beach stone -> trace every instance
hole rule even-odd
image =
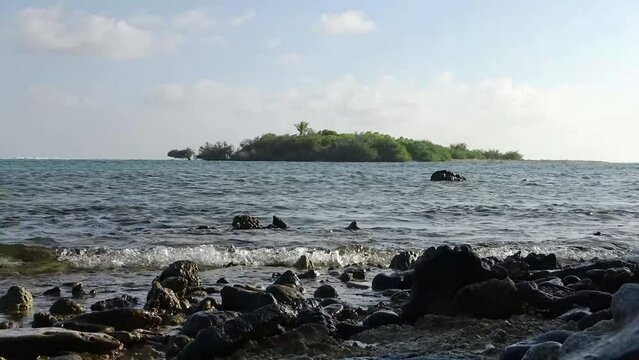
[[[561,360],[592,359],[602,360],[625,359],[634,359],[639,357],[639,284],[625,284],[614,294],[611,305],[613,320],[601,322],[587,330],[573,334],[565,341],[560,354]]]
[[[511,279],[518,280],[527,280],[530,276],[530,266],[521,256],[521,252],[518,252],[505,258],[499,265],[507,270],[507,274]]]
[[[458,290],[454,301],[458,312],[471,315],[475,317],[488,318],[507,318],[514,314],[521,312],[521,308],[523,304],[517,292],[517,289],[511,279],[500,280],[496,279],[491,279],[486,281],[465,286]]]
[[[446,170],[440,170],[433,173],[430,178],[430,181],[465,181],[466,179],[465,177],[459,174]]]
[[[211,297],[206,297],[199,302],[195,305],[191,306],[187,311],[187,314],[192,314],[196,312],[203,311],[207,311],[216,310],[221,307],[217,303],[215,299]]]
[[[569,310],[576,307],[587,307],[593,312],[599,311],[610,307],[612,296],[610,293],[592,290],[581,290],[572,295],[567,296],[554,300],[551,305],[549,314],[548,315],[553,318],[565,313]]]
[[[290,270],[287,270],[274,281],[275,286],[276,285],[287,285],[302,288],[300,280],[297,275]]]
[[[0,330],[2,330],[14,328],[16,327],[16,324],[12,322],[8,321],[1,321],[0,324]]]
[[[360,230],[360,229],[356,221],[352,221],[346,228],[346,230]]]
[[[310,258],[306,255],[301,255],[294,265],[295,268],[299,270],[312,270],[315,268],[313,263]]]
[[[84,287],[82,283],[77,283],[72,286],[71,292],[73,298],[82,298],[88,296],[95,296],[96,294],[95,290],[92,290],[88,292],[84,289]]]
[[[352,336],[369,329],[369,327],[363,325],[357,324],[347,321],[343,321],[338,323],[336,327],[337,328],[336,335],[339,338],[344,339],[348,339],[352,337]]]
[[[401,324],[402,322],[400,317],[394,312],[390,310],[378,310],[364,318],[363,325],[372,328],[392,324]]]
[[[259,219],[246,215],[239,215],[234,217],[232,223],[232,227],[237,230],[260,229]]]
[[[343,272],[343,273],[347,273],[352,275],[352,279],[361,280],[365,280],[365,278],[366,270],[359,266],[350,266],[346,268],[345,268]]]
[[[160,282],[163,288],[167,288],[172,290],[179,299],[185,298],[187,287],[189,286],[189,282],[186,278],[179,276],[175,276],[166,278]]]
[[[188,317],[183,326],[181,332],[183,334],[190,337],[195,337],[200,330],[213,326],[221,326],[227,321],[232,319],[240,315],[240,312],[230,311],[199,311]]]
[[[323,285],[322,285],[316,289],[313,295],[316,298],[337,298],[338,294],[336,290],[333,286],[327,284]]]
[[[273,228],[284,229],[288,228],[288,225],[280,218],[276,216],[273,216],[272,223]]]
[[[150,311],[153,310],[169,314],[176,314],[183,311],[182,303],[175,293],[171,289],[165,288],[157,281],[153,281],[152,287],[147,296],[147,300],[143,308]]]
[[[578,277],[574,275],[567,275],[569,276],[565,276],[562,280],[562,282],[565,286],[573,284],[580,282],[581,279]]]
[[[225,286],[221,291],[222,307],[224,310],[246,312],[255,310],[263,306],[277,303],[276,299],[271,294],[261,291],[254,291],[235,287]]]
[[[590,263],[577,265],[573,267],[569,267],[557,270],[552,270],[538,271],[530,275],[534,279],[542,278],[550,276],[556,276],[562,278],[569,275],[573,275],[582,278],[587,277],[587,272],[596,269],[603,269],[625,267],[632,267],[630,263],[620,260],[601,260]]]
[[[316,279],[319,275],[319,273],[315,270],[309,270],[299,275],[298,276],[299,279]]]
[[[83,313],[85,310],[82,305],[79,304],[71,299],[63,298],[59,299],[52,304],[49,310],[50,313],[54,315],[74,315]]]
[[[286,285],[279,285],[275,284],[270,286],[266,289],[266,293],[270,294],[276,299],[277,303],[286,304],[298,308],[304,306],[306,302],[303,295],[294,287]]]
[[[610,268],[605,271],[602,280],[602,288],[606,291],[613,293],[617,291],[623,284],[636,281],[635,274],[627,267],[620,268]]]
[[[292,324],[296,318],[294,312],[285,306],[272,304],[260,308],[252,312],[243,314],[225,322],[223,326],[210,327],[199,331],[194,340],[184,347],[184,349],[178,354],[178,359],[187,360],[209,359],[214,357],[228,355],[232,353],[246,341],[255,338],[261,338],[283,333],[283,327]]]
[[[54,287],[45,291],[44,291],[43,295],[48,296],[57,297],[61,296],[61,288],[59,287]]]
[[[139,309],[113,309],[109,310],[92,312],[79,315],[69,319],[65,322],[80,324],[96,324],[111,327],[116,330],[131,331],[135,329],[150,329],[158,327],[162,321],[161,317],[152,313]]]
[[[223,277],[221,278],[219,278],[216,282],[216,284],[227,284],[229,283],[227,279]]]
[[[192,338],[188,336],[181,334],[177,334],[179,335],[171,336],[166,347],[166,352],[167,358],[174,359],[179,353],[186,345],[192,341]]]
[[[500,356],[500,360],[521,360],[525,355],[529,349],[535,345],[547,342],[556,342],[562,344],[575,332],[565,330],[556,330],[541,334],[531,339],[527,339],[508,346],[503,349]]]
[[[409,281],[405,281],[405,277],[401,274],[391,274],[391,275],[380,273],[373,278],[372,283],[372,289],[376,291],[380,291],[390,289],[409,289],[411,285]]]
[[[558,342],[550,341],[537,344],[530,347],[521,360],[558,360],[562,344]]]
[[[346,283],[347,288],[351,288],[363,290],[369,289],[370,287],[367,283],[355,281],[350,281]]]
[[[347,272],[343,272],[338,278],[340,281],[344,282],[348,282],[352,280],[353,278],[353,277],[352,273]]]
[[[590,309],[582,307],[578,307],[569,310],[565,313],[559,316],[558,319],[566,321],[579,321],[585,317],[591,315],[592,313],[588,310]]]
[[[584,317],[578,321],[578,328],[581,330],[587,329],[604,320],[609,320],[613,318],[611,309],[606,309],[591,314]]]
[[[329,314],[334,317],[338,317],[344,308],[344,306],[336,303],[337,304],[326,305],[328,306],[323,306],[323,309]]]
[[[493,277],[492,273],[472,250],[469,246],[464,246],[452,248],[444,245],[432,250],[426,250],[419,260],[415,263],[411,295],[409,301],[403,308],[403,314],[409,322],[413,322],[426,313],[451,315],[455,313],[455,308],[453,304],[453,299],[458,290],[467,285],[488,280]]]
[[[410,251],[404,251],[395,255],[392,259],[389,268],[402,271],[409,270],[418,257],[417,253]]]
[[[118,308],[128,308],[133,307],[138,304],[138,298],[128,295],[124,294],[119,297],[116,297],[104,300],[99,301],[90,306],[91,311],[101,311]]]
[[[548,254],[544,254],[530,253],[523,259],[529,266],[530,270],[545,270],[558,269],[559,267],[555,253]]]
[[[53,315],[46,313],[35,313],[34,318],[32,322],[32,327],[35,328],[51,327],[57,322],[61,320],[57,317]]]
[[[64,352],[75,352],[100,354],[122,349],[122,343],[108,335],[99,333],[86,333],[60,328],[40,328],[36,329],[28,328],[21,328],[0,331],[0,355],[9,359],[29,359],[41,356],[58,355]]]
[[[336,332],[336,323],[334,319],[328,312],[323,309],[319,308],[314,308],[312,309],[305,309],[300,311],[296,319],[295,326],[301,326],[305,324],[320,324],[327,328],[330,334]]]
[[[106,333],[111,334],[116,331],[114,328],[109,326],[98,324],[85,323],[75,322],[71,320],[66,320],[58,325],[66,329],[78,331],[82,332],[97,333]]]
[[[13,286],[9,288],[4,296],[0,297],[0,312],[11,314],[21,314],[25,313],[29,311],[33,308],[33,298],[30,292],[24,288],[19,286]]]
[[[201,285],[201,282],[199,274],[199,269],[196,263],[192,261],[188,260],[181,260],[173,263],[163,270],[159,277],[155,280],[161,282],[168,278],[175,277],[181,277],[187,280],[187,287],[196,287]]]

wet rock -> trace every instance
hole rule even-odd
[[[558,319],[560,319],[566,321],[579,321],[583,318],[588,316],[592,314],[589,310],[590,309],[582,307],[578,307],[567,311],[567,312],[559,316]]]
[[[58,355],[65,352],[93,353],[98,354],[107,353],[112,351],[121,349],[122,345],[119,341],[108,335],[95,333],[85,333],[59,328],[42,328],[36,329],[23,328],[17,329],[3,330],[0,334],[0,356],[12,359],[28,359],[40,356]]]
[[[216,282],[216,284],[227,284],[229,283],[228,280],[227,280],[223,277],[219,279]]]
[[[578,321],[578,328],[581,330],[587,329],[604,320],[608,320],[612,319],[612,312],[610,309],[606,309],[591,314],[582,318],[582,319]]]
[[[403,305],[408,302],[408,301],[410,297],[410,291],[399,291],[391,296],[390,299],[391,303],[399,305]]]
[[[143,308],[146,310],[153,311],[152,310],[169,314],[175,314],[184,311],[182,303],[175,293],[171,289],[165,288],[158,282],[154,280],[152,287],[147,296],[147,301]]]
[[[346,228],[346,230],[360,230],[356,221],[352,221]]]
[[[160,283],[163,288],[171,289],[180,300],[185,297],[187,289],[189,283],[187,279],[183,277],[179,276],[170,277],[163,279]]]
[[[515,284],[519,296],[522,301],[540,309],[549,309],[553,301],[552,297],[544,292],[539,290],[538,285],[534,282],[522,281]]]
[[[14,328],[16,327],[16,324],[9,321],[1,321],[0,324],[0,330],[2,330]]]
[[[401,324],[402,322],[400,317],[394,312],[390,310],[379,310],[367,316],[363,321],[364,326],[373,328],[375,327],[392,324]]]
[[[498,328],[491,333],[490,337],[493,342],[500,343],[505,343],[508,339],[508,334],[505,330]]]
[[[309,270],[305,272],[299,275],[298,274],[299,279],[316,279],[319,275],[319,273],[315,270]]]
[[[215,310],[222,307],[218,305],[215,299],[211,297],[206,297],[199,302],[195,305],[190,307],[187,311],[187,314],[192,314],[196,312],[202,311],[206,311]]]
[[[602,289],[609,292],[616,292],[623,284],[636,281],[635,275],[630,269],[626,267],[620,268],[612,268],[605,270],[602,280]]]
[[[353,323],[349,321],[344,321],[337,324],[336,329],[337,327],[336,336],[339,338],[344,339],[348,339],[357,334],[364,331],[369,329],[369,327],[358,324]]]
[[[283,333],[283,327],[292,323],[295,319],[294,313],[289,309],[280,305],[268,305],[249,313],[243,314],[235,318],[225,322],[223,326],[219,327],[211,327],[204,329],[199,332],[194,340],[184,347],[178,356],[178,359],[188,360],[208,359],[214,356],[222,356],[230,354],[248,340],[266,337]]]
[[[287,270],[274,281],[274,284],[279,285],[287,285],[297,287],[301,289],[302,288],[301,283],[297,275],[290,270]]]
[[[116,331],[114,328],[109,326],[98,324],[85,323],[79,322],[75,322],[71,320],[66,320],[60,324],[56,324],[66,329],[78,331],[82,332],[99,333],[106,333],[111,334]]]
[[[32,323],[32,327],[35,328],[51,327],[57,322],[61,320],[57,317],[47,313],[35,313],[34,318]]]
[[[52,304],[49,310],[50,313],[54,315],[74,315],[83,313],[85,311],[82,305],[79,304],[71,299],[63,298],[59,299]]]
[[[466,179],[465,177],[459,174],[446,170],[441,170],[434,172],[431,176],[430,181],[465,181]]]
[[[240,315],[240,312],[228,311],[201,311],[193,314],[185,321],[181,333],[190,337],[195,337],[200,330],[213,326],[217,327],[222,325],[227,321],[232,319]]]
[[[575,291],[586,290],[596,290],[595,285],[591,279],[589,278],[582,278],[579,282],[567,285],[567,289],[568,288]]]
[[[504,347],[500,356],[500,360],[521,360],[529,349],[535,345],[547,342],[556,342],[561,344],[565,342],[567,338],[573,334],[573,331],[563,330],[555,330],[537,336],[531,339],[524,340],[515,344]]]
[[[418,254],[414,252],[410,251],[404,251],[395,255],[392,259],[390,264],[390,268],[396,270],[404,271],[410,269],[412,265],[418,258]]]
[[[276,216],[273,216],[272,225],[273,228],[284,229],[288,228],[288,225],[280,218]]]
[[[348,273],[352,275],[352,279],[361,280],[365,280],[365,276],[366,272],[362,267],[356,266],[350,266],[346,268],[345,268],[343,272]]]
[[[528,264],[531,270],[545,270],[558,269],[559,267],[555,253],[547,254],[543,254],[529,253],[523,260]]]
[[[0,298],[0,312],[11,314],[22,314],[27,312],[33,308],[33,298],[30,292],[28,292],[25,288],[18,286],[13,286],[8,289],[6,294]]]
[[[124,347],[128,347],[131,345],[146,342],[164,343],[164,335],[140,329],[132,331],[115,331],[110,335],[112,336],[122,343],[123,343]]]
[[[344,272],[339,276],[339,280],[343,282],[347,282],[352,280],[353,278],[353,274],[348,272]]]
[[[90,306],[91,311],[101,311],[113,309],[118,308],[128,308],[133,307],[138,304],[138,298],[128,295],[124,294],[119,297],[116,297],[99,301]]]
[[[525,280],[529,278],[530,274],[530,266],[521,256],[521,251],[514,254],[505,258],[503,262],[499,264],[499,265],[507,270],[508,277],[515,280]]]
[[[583,290],[575,293],[575,294],[554,300],[551,305],[549,315],[551,317],[556,317],[575,307],[586,307],[594,312],[602,310],[610,307],[612,296],[611,294],[604,292],[592,290]]]
[[[347,288],[351,288],[363,290],[369,289],[371,287],[366,283],[354,281],[350,281],[346,283]]]
[[[221,291],[222,307],[224,310],[246,312],[255,310],[263,306],[271,304],[276,304],[276,300],[272,295],[265,292],[248,290],[236,287],[225,286]]]
[[[256,229],[260,229],[259,219],[245,215],[238,215],[233,218],[232,225],[233,228],[239,230]]]
[[[116,330],[131,331],[135,329],[151,329],[160,325],[162,320],[159,316],[140,309],[113,309],[111,310],[100,311],[82,314],[74,317],[68,320],[69,322],[83,324],[81,323],[91,324],[95,324],[112,327]]]
[[[196,287],[201,285],[201,281],[199,275],[199,269],[196,263],[188,260],[181,260],[173,263],[168,266],[160,275],[156,280],[161,282],[168,278],[175,277],[181,277],[187,280],[187,287]]]
[[[403,308],[404,315],[411,323],[426,313],[439,314],[454,314],[453,298],[459,289],[470,284],[485,281],[493,277],[492,273],[482,262],[469,246],[463,246],[452,249],[447,246],[441,246],[436,249],[426,251],[414,265],[413,282],[410,300]]]
[[[581,279],[579,277],[572,275],[567,275],[569,276],[565,276],[562,280],[563,285],[567,286],[568,285],[574,284],[580,282]]]
[[[279,285],[275,284],[270,286],[266,289],[266,293],[271,294],[277,301],[277,303],[286,304],[296,308],[300,307],[306,304],[305,300],[302,294],[294,287],[286,285]]]
[[[541,343],[532,346],[525,354],[521,360],[557,360],[559,357],[559,355],[562,345],[561,343],[552,341],[549,341]]]
[[[82,298],[88,296],[95,296],[96,294],[95,290],[92,290],[87,292],[84,288],[83,284],[79,283],[77,283],[72,286],[71,292],[73,298]]]
[[[313,295],[316,298],[337,298],[338,296],[336,289],[332,286],[327,284],[321,286],[316,289]]]
[[[320,324],[326,327],[330,333],[334,333],[336,330],[336,326],[335,321],[331,315],[323,309],[319,308],[314,308],[312,309],[305,309],[299,312],[296,321],[295,326],[301,326],[305,324]]]
[[[338,303],[337,303],[329,305],[323,306],[323,309],[329,314],[334,317],[338,317],[341,313],[344,308],[344,306]]]
[[[315,268],[313,263],[310,258],[306,255],[301,255],[294,265],[295,268],[299,270],[312,270]]]
[[[503,280],[492,279],[482,282],[468,285],[459,289],[455,297],[455,305],[458,312],[471,315],[475,317],[490,318],[507,318],[514,314],[521,313],[522,301],[512,280],[508,279]]]
[[[61,288],[59,287],[55,287],[45,291],[45,292],[42,294],[46,296],[57,297],[61,296]]]
[[[373,278],[372,283],[372,289],[376,291],[380,291],[390,289],[409,289],[411,285],[409,281],[405,281],[405,278],[403,274],[391,274],[391,275],[380,273]]]
[[[531,275],[532,279],[537,279],[550,276],[554,276],[562,278],[569,275],[573,275],[581,278],[586,277],[587,272],[594,269],[603,269],[625,267],[629,267],[632,265],[622,260],[606,260],[602,261],[597,261],[593,263],[583,264],[573,267],[569,267],[558,270],[550,270],[538,271]]]
[[[186,345],[192,341],[191,337],[184,335],[180,334],[171,337],[168,342],[166,349],[166,354],[168,358],[172,358],[176,357],[179,353]]]

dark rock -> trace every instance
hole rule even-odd
[[[356,221],[352,221],[346,228],[346,230],[360,230]]]
[[[257,339],[283,333],[283,327],[293,322],[295,317],[292,311],[280,305],[268,305],[249,313],[243,314],[233,319],[226,321],[222,327],[210,327],[199,331],[195,339],[183,348],[177,359],[187,360],[209,359],[213,357],[222,356],[230,354],[248,340],[253,339]]]
[[[260,229],[259,219],[245,215],[238,215],[233,218],[232,225],[233,228],[239,230],[256,229]]]
[[[636,281],[635,275],[630,269],[626,267],[620,268],[610,268],[606,270],[603,276],[602,281],[602,289],[609,292],[613,293],[617,291],[623,284]]]
[[[466,179],[465,177],[459,174],[446,170],[441,170],[434,172],[431,176],[430,181],[465,181]]]
[[[398,270],[402,271],[409,270],[418,257],[417,253],[410,251],[404,251],[395,255],[392,259],[390,265],[390,269]]]
[[[133,307],[138,304],[138,298],[128,295],[124,294],[119,297],[116,297],[104,300],[99,301],[90,306],[91,311],[101,311],[113,309],[118,308],[128,308]]]
[[[593,312],[599,311],[610,307],[612,295],[606,292],[591,290],[583,290],[571,295],[557,299],[553,301],[550,309],[549,316],[556,317],[575,307],[587,307]]]
[[[299,275],[298,274],[299,279],[316,279],[319,275],[317,271],[315,270],[309,270],[305,272]]]
[[[187,280],[187,287],[196,287],[201,285],[201,281],[199,275],[199,270],[197,264],[191,261],[187,260],[181,260],[175,262],[171,264],[165,269],[162,272],[156,281],[163,282],[165,279],[173,277],[181,277]]]
[[[600,231],[598,231],[592,234],[595,236],[602,236],[603,235]]]
[[[168,289],[172,290],[179,299],[183,299],[186,295],[188,284],[188,279],[178,276],[174,277],[164,278],[160,283],[162,287]]]
[[[196,312],[202,311],[206,311],[215,310],[222,307],[218,305],[215,299],[211,297],[207,297],[203,299],[197,304],[190,307],[187,312],[188,314],[192,314]]]
[[[521,360],[558,360],[559,355],[562,345],[561,343],[552,341],[549,341],[537,344],[530,347]]]
[[[596,289],[595,285],[591,279],[589,278],[582,278],[579,282],[568,285],[567,284],[567,288],[568,288],[575,291],[586,290],[594,290]]]
[[[369,289],[370,287],[367,283],[354,281],[350,281],[346,283],[347,288],[353,288],[363,290]]]
[[[286,304],[296,308],[301,307],[306,304],[305,300],[302,294],[294,287],[286,285],[281,285],[275,284],[270,286],[266,289],[266,293],[271,294],[277,301],[277,303]]]
[[[300,288],[301,289],[302,288],[301,283],[297,275],[290,270],[287,270],[274,281],[274,284],[279,285],[288,285]]]
[[[607,270],[608,269],[593,269],[586,272],[586,276],[591,279],[595,282],[597,283],[601,283],[605,274]]]
[[[525,280],[529,278],[530,274],[530,266],[521,256],[521,251],[514,254],[505,258],[503,262],[499,264],[501,266],[506,269],[508,273],[508,277],[512,279],[519,280]]]
[[[152,287],[147,296],[147,301],[143,308],[146,310],[152,310],[169,314],[175,314],[184,311],[182,303],[175,293],[171,289],[165,288],[157,281],[153,281]]]
[[[61,288],[59,287],[54,287],[44,292],[43,295],[48,296],[57,297],[61,296]]]
[[[523,260],[528,264],[531,270],[545,270],[558,269],[559,267],[556,257],[555,253],[547,254],[543,254],[529,253]]]
[[[406,281],[406,280],[403,274],[396,274],[388,275],[383,273],[379,273],[373,278],[372,283],[372,289],[376,291],[380,291],[390,289],[410,289],[411,285],[410,281]]]
[[[354,335],[369,329],[368,327],[362,325],[354,324],[350,322],[341,322],[337,324],[337,330],[336,334],[338,338],[344,339],[348,339]]]
[[[199,311],[188,317],[183,326],[181,333],[190,337],[195,337],[200,330],[213,326],[217,327],[222,325],[227,321],[232,319],[240,315],[240,312],[228,311]]]
[[[582,318],[582,319],[578,321],[578,328],[581,330],[587,329],[604,320],[608,320],[612,319],[612,313],[611,309],[606,309],[591,314]]]
[[[17,329],[3,330],[0,334],[0,356],[12,359],[29,359],[41,356],[58,355],[65,352],[74,352],[102,354],[121,349],[122,345],[119,341],[108,335],[96,333],[85,333],[59,328],[42,328],[36,329],[23,328]]]
[[[339,276],[339,280],[343,282],[347,282],[352,280],[353,278],[353,274],[348,272],[344,272]]]
[[[235,287],[225,286],[221,291],[222,307],[224,310],[231,311],[238,311],[243,312],[252,311],[269,304],[276,304],[276,300],[272,295],[265,292],[248,290]]]
[[[512,280],[508,279],[503,280],[491,279],[484,282],[471,284],[459,289],[455,297],[455,304],[459,313],[468,314],[475,317],[490,318],[507,318],[514,314],[521,313],[522,301]]]
[[[185,335],[180,334],[171,337],[168,342],[166,349],[167,358],[175,358],[179,353],[186,345],[192,341],[192,339]]]
[[[344,308],[344,306],[338,303],[334,303],[336,304],[326,305],[328,306],[323,306],[323,309],[329,314],[334,317],[338,317],[341,313]]]
[[[283,220],[276,216],[273,216],[272,224],[274,228],[283,229],[289,228],[288,227],[288,226]]]
[[[434,250],[427,250],[415,264],[414,269],[412,290],[410,300],[403,308],[404,315],[409,322],[413,322],[418,318],[427,313],[438,314],[454,314],[453,298],[459,289],[467,285],[488,280],[493,277],[492,273],[482,262],[469,246],[463,246],[452,249],[447,246],[441,246]]]
[[[310,258],[306,255],[301,255],[294,265],[295,268],[299,270],[311,270],[315,268],[313,263]]]
[[[207,225],[200,225],[195,228],[198,230],[208,230],[209,228],[209,226]]]
[[[223,277],[221,278],[219,278],[216,282],[216,284],[227,284],[229,283],[228,280],[227,280]]]
[[[60,320],[59,318],[50,314],[46,313],[35,313],[34,318],[32,323],[32,327],[35,328],[51,327],[57,322]]]
[[[88,296],[95,296],[96,294],[95,290],[92,290],[88,292],[85,290],[83,284],[79,283],[75,283],[72,287],[71,293],[73,298],[82,298]]]
[[[49,310],[50,313],[54,315],[74,315],[83,313],[85,311],[83,306],[72,300],[67,298],[59,299],[52,304]]]
[[[305,309],[300,311],[297,317],[295,326],[300,326],[306,324],[320,324],[324,326],[328,329],[330,333],[334,333],[336,330],[336,326],[335,321],[331,315],[323,309],[319,308],[315,308],[311,309]]]
[[[515,344],[504,347],[500,356],[500,360],[521,360],[532,346],[550,341],[560,343],[564,343],[568,337],[572,335],[573,331],[563,330],[557,330],[541,334],[531,339],[524,340]]]
[[[580,282],[581,279],[579,277],[572,275],[567,275],[569,276],[565,276],[562,280],[562,282],[565,286],[573,284]]]
[[[97,324],[112,327],[116,330],[131,331],[135,329],[151,329],[161,325],[162,319],[158,316],[140,309],[114,309],[110,310],[100,311],[82,314],[69,319],[68,322],[75,323]]]
[[[22,314],[27,312],[33,308],[33,298],[31,294],[25,288],[18,286],[13,286],[8,289],[6,294],[0,298],[0,312],[11,314]]]
[[[363,321],[363,325],[372,328],[392,324],[401,324],[401,319],[395,312],[388,310],[379,310],[367,316]]]
[[[603,269],[623,267],[629,267],[632,265],[627,262],[620,260],[606,260],[602,261],[597,261],[593,263],[583,264],[573,267],[569,267],[558,270],[551,270],[537,271],[530,276],[534,279],[537,279],[552,276],[562,278],[569,275],[573,275],[581,278],[586,277],[587,272],[594,269]]]
[[[338,296],[336,289],[332,286],[327,284],[321,286],[316,289],[313,295],[316,298],[337,298]]]
[[[352,275],[352,279],[361,280],[365,280],[365,276],[366,272],[362,267],[356,266],[350,266],[344,269],[344,273],[349,273]]]
[[[399,291],[391,296],[390,299],[391,303],[396,304],[404,305],[409,299],[410,297],[410,291]]]
[[[585,317],[586,317],[592,314],[587,308],[579,307],[578,307],[567,311],[567,312],[559,316],[558,319],[560,319],[566,321],[579,321]]]
[[[96,324],[79,322],[75,322],[71,320],[66,320],[60,324],[56,324],[66,329],[78,331],[82,332],[99,333],[107,333],[112,334],[116,330],[112,327],[100,324]]]

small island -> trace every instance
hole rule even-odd
[[[242,141],[237,149],[227,142],[207,143],[200,147],[197,156],[190,147],[183,150],[171,150],[167,156],[180,159],[189,159],[195,158],[205,160],[268,161],[314,161],[337,162],[395,162],[418,161],[424,162],[443,161],[458,159],[522,160],[523,156],[517,151],[502,152],[493,150],[468,149],[465,143],[453,144],[447,147],[424,140],[407,139],[402,137],[398,138],[376,132],[348,133],[338,133],[332,130],[316,131],[310,128],[308,121],[295,124],[297,134],[278,135],[270,133]]]

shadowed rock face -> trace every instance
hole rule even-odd
[[[39,356],[57,355],[64,352],[86,352],[99,354],[121,349],[123,344],[109,335],[98,333],[85,333],[59,328],[42,328],[36,329],[22,328],[18,329],[3,330],[0,334],[0,356],[12,359],[27,359]]]
[[[409,302],[404,306],[403,313],[406,319],[411,323],[424,314],[439,314],[450,315],[456,312],[453,302],[454,297],[458,290],[467,285],[484,281],[494,277],[494,275],[468,245],[452,248],[445,246],[441,246],[436,249],[428,249],[414,265],[413,284]]]

